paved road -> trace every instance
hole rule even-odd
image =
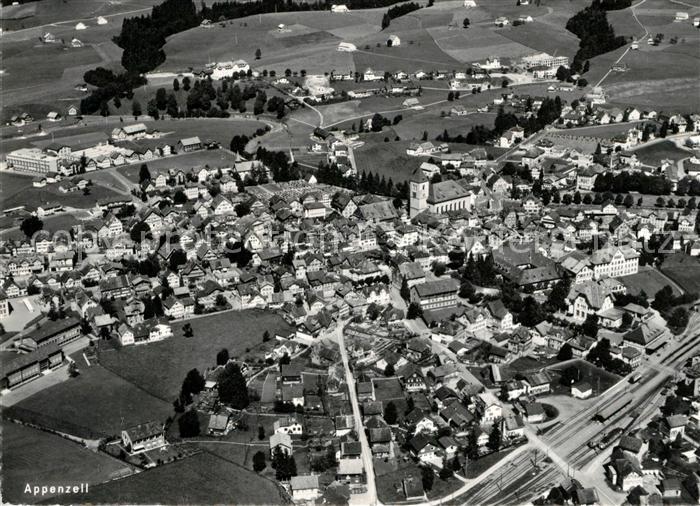
[[[641,23],[636,14],[635,9],[640,6],[646,2],[646,0],[641,0],[640,2],[630,8],[630,9],[635,20],[644,31],[644,35],[634,40],[637,44],[643,39],[647,37],[649,33],[648,29]],[[631,49],[631,43],[614,63],[611,67],[619,62],[626,56]],[[598,82],[595,86],[600,86],[605,80],[613,71],[611,68],[606,73]]]
[[[362,446],[362,458],[367,480],[367,489],[366,493],[352,496],[349,503],[353,504],[374,505],[378,504],[372,453],[365,433],[356,392],[356,386],[355,379],[350,368],[347,352],[344,341],[344,323],[339,322],[336,332],[336,336],[340,351],[345,371],[347,385],[355,421],[355,427]]]

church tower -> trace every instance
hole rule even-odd
[[[418,169],[417,174],[413,174],[409,182],[410,198],[410,218],[413,218],[427,209],[428,207],[427,201],[429,192],[429,182],[422,170]]]

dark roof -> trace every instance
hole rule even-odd
[[[2,359],[2,363],[3,375],[6,376],[14,372],[25,368],[30,365],[44,360],[50,356],[62,351],[57,343],[51,343],[29,353],[24,354],[4,353],[1,355]]]
[[[61,333],[72,329],[81,324],[76,316],[70,316],[64,319],[59,319],[54,321],[48,320],[42,324],[42,326],[25,337],[31,339],[36,343],[39,344]]]
[[[138,441],[163,434],[164,428],[163,422],[151,421],[134,426],[125,430],[129,436],[132,442]]]

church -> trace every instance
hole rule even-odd
[[[470,210],[473,208],[475,198],[471,191],[460,184],[460,182],[453,180],[448,180],[437,183],[431,183],[422,171],[416,171],[409,181],[410,191],[410,217],[413,218],[426,210],[434,214],[440,214],[450,211],[463,210],[461,209]]]

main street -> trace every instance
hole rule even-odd
[[[378,504],[372,453],[365,433],[356,392],[355,379],[351,369],[344,341],[344,322],[338,322],[335,334],[340,350],[345,372],[345,378],[352,407],[355,424],[355,428],[362,447],[362,458],[364,469],[366,476],[366,492],[363,494],[356,494],[351,497],[350,504],[373,505]]]

